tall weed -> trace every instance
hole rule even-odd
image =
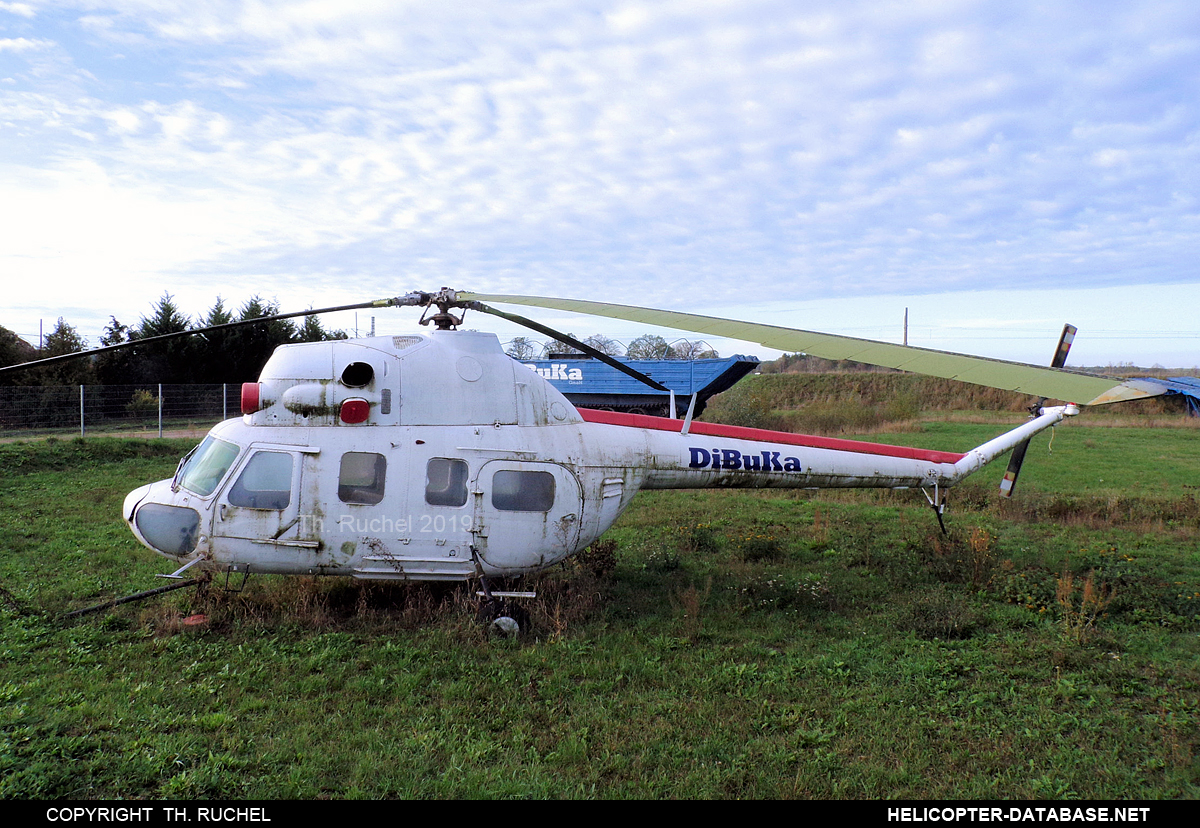
[[[1064,637],[1075,643],[1082,643],[1094,633],[1098,621],[1105,613],[1115,594],[1109,586],[1103,583],[1097,584],[1094,571],[1090,572],[1082,584],[1077,586],[1074,574],[1065,567],[1063,573],[1057,580],[1056,601],[1058,606]]]

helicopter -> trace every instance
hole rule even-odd
[[[1050,368],[746,322],[598,302],[442,290],[241,322],[207,330],[351,308],[420,307],[428,333],[282,345],[275,350],[256,381],[242,385],[241,416],[217,424],[178,465],[173,477],[139,487],[124,498],[122,517],[140,543],[179,566],[169,577],[179,579],[191,568],[214,573],[327,575],[389,581],[479,581],[488,602],[494,599],[487,582],[538,572],[567,559],[600,538],[642,490],[692,488],[867,488],[920,489],[941,523],[948,489],[1007,452],[1014,452],[1002,489],[1011,496],[1029,438],[1079,413],[1081,407],[1151,396],[1162,390],[1142,383],[1068,371],[1063,366],[1075,330],[1067,325]],[[541,323],[494,308],[488,301],[602,315],[754,342],[782,350],[864,362],[1038,395],[1027,422],[963,454],[707,423],[694,420],[695,395],[684,414],[671,393],[670,418],[577,408],[540,375],[505,354],[495,334],[460,329],[467,310],[495,315],[563,341],[662,391],[670,390],[625,364]],[[97,349],[89,354],[202,331],[190,331]],[[67,359],[67,354],[2,371]],[[1077,401],[1046,406],[1047,399]]]

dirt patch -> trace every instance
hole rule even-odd
[[[155,439],[159,437],[157,429],[148,430],[101,432],[88,432],[84,437],[122,438]],[[64,433],[60,434],[35,434],[23,436],[19,435],[0,437],[0,444],[44,440],[52,437],[60,439],[73,439],[79,437],[77,433]],[[162,439],[201,439],[210,431],[212,427],[187,429],[163,430]]]

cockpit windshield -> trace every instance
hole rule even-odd
[[[232,443],[208,436],[183,463],[178,474],[178,485],[202,496],[208,496],[214,491],[240,452],[240,447]]]

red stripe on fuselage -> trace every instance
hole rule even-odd
[[[815,436],[693,421],[688,434],[792,445],[876,455],[922,460],[934,463],[954,463],[963,458],[963,454]],[[578,408],[580,415],[588,422],[675,432],[681,431],[683,421],[651,416]]]

